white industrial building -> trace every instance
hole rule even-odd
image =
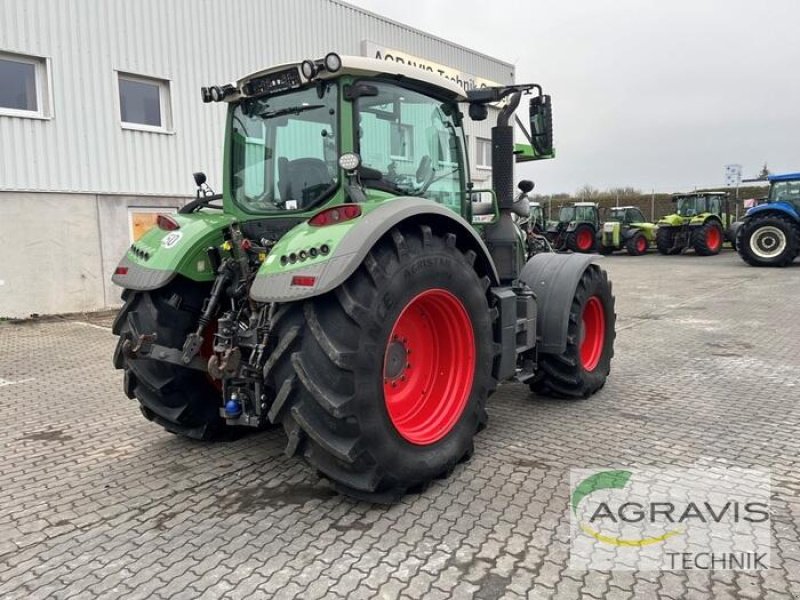
[[[120,292],[109,282],[114,266],[155,212],[175,209],[194,196],[193,171],[206,171],[212,187],[221,188],[224,105],[201,103],[200,86],[229,82],[242,75],[273,64],[323,56],[328,51],[402,61],[436,72],[468,87],[488,82],[505,85],[514,81],[514,66],[336,0],[241,0],[225,2],[206,0],[2,0],[0,24],[0,318],[93,310],[118,305]],[[485,182],[490,174],[490,120],[466,124],[474,181]]]

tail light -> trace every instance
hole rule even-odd
[[[157,226],[161,229],[167,231],[172,231],[180,229],[180,225],[173,217],[162,214],[157,215]]]
[[[316,276],[309,276],[297,275],[292,277],[291,282],[291,286],[312,287],[315,285],[316,280]]]
[[[308,221],[309,225],[316,227],[321,227],[349,221],[361,216],[362,212],[361,207],[355,204],[347,204],[326,209],[318,213]]]

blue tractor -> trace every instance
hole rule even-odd
[[[753,266],[786,267],[800,254],[800,172],[786,174],[769,176],[770,188],[769,195],[766,203],[754,207],[748,210],[736,233],[736,248],[743,260]]]

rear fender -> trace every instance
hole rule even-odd
[[[749,209],[745,215],[744,220],[747,220],[752,217],[757,216],[763,216],[769,213],[777,214],[781,216],[787,216],[794,220],[795,222],[800,223],[800,214],[794,206],[787,202],[780,201],[759,205]]]
[[[537,331],[539,336],[538,351],[553,354],[561,354],[566,350],[570,311],[574,295],[578,284],[585,271],[590,268],[600,268],[592,264],[599,258],[591,255],[577,254],[568,255],[549,253],[536,255],[527,262],[520,275],[520,280],[527,284],[536,294],[537,302]]]
[[[697,227],[702,226],[711,221],[717,222],[722,227],[722,222],[720,217],[718,215],[710,213],[703,213],[696,216],[691,219],[689,225],[692,227]]]
[[[193,281],[204,282],[214,281],[215,275],[207,257],[206,251],[209,246],[220,245],[223,241],[223,230],[235,220],[230,215],[197,212],[188,214],[173,214],[169,215],[181,226],[176,231],[166,231],[154,226],[130,247],[118,265],[112,278],[113,283],[127,289],[146,291],[163,287],[179,274]]]
[[[325,294],[339,286],[355,272],[373,246],[394,227],[405,225],[428,225],[435,230],[453,232],[456,236],[456,244],[463,251],[472,250],[476,253],[475,267],[479,274],[488,276],[492,286],[499,283],[498,275],[484,242],[466,220],[451,210],[429,200],[410,197],[402,197],[378,203],[361,203],[362,216],[353,220],[323,227],[313,227],[304,222],[293,228],[276,244],[258,272],[250,291],[251,298],[258,302],[284,302],[300,300]],[[323,245],[328,249],[327,255],[320,252]],[[309,257],[312,247],[316,252],[316,257]],[[292,256],[296,257],[294,263],[287,260]],[[301,251],[306,258],[300,261]]]

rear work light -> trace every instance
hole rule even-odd
[[[172,231],[180,229],[180,225],[173,217],[162,214],[157,215],[157,226],[161,229],[167,231]]]
[[[307,276],[297,275],[292,277],[291,282],[291,286],[312,287],[315,285],[316,280],[316,276]]]
[[[334,207],[324,210],[317,214],[308,221],[309,225],[316,227],[321,227],[340,223],[352,220],[362,215],[361,207],[352,203]]]

